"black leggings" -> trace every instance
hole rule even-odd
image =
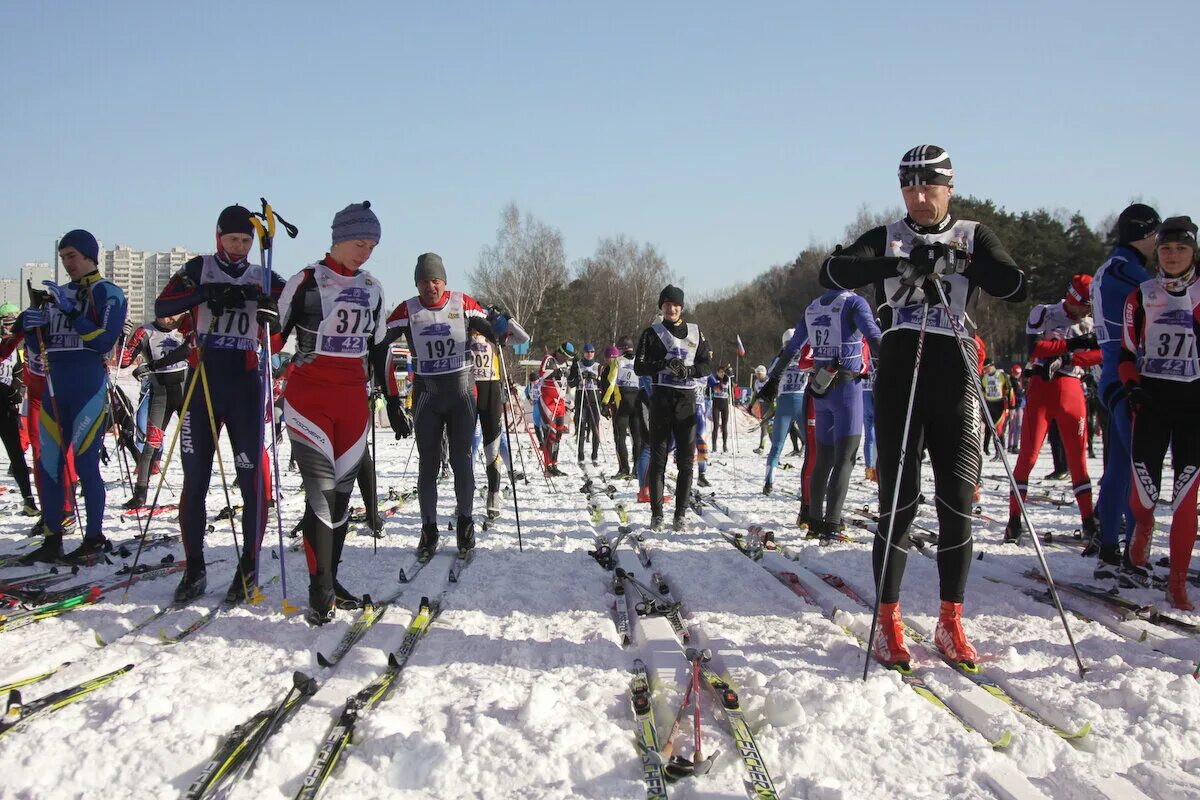
[[[663,512],[663,497],[668,445],[674,436],[677,468],[678,472],[675,497],[675,516],[682,516],[688,505],[691,486],[696,434],[696,404],[695,391],[656,386],[650,401],[649,442],[651,455],[647,477],[650,493],[652,516],[661,516]]]
[[[728,451],[729,398],[712,397],[712,413],[714,429],[713,436],[713,451],[716,451],[717,437],[719,433],[722,450]]]
[[[476,396],[477,411],[480,422],[483,448],[485,457],[488,493],[495,493],[500,491],[500,451],[501,417],[503,395],[500,381],[476,381]]]
[[[580,389],[577,394],[576,415],[576,436],[578,444],[578,460],[583,462],[585,453],[585,437],[590,437],[592,445],[592,459],[597,460],[599,449],[599,422],[600,418],[599,399],[599,394],[597,390]]]
[[[977,377],[966,372],[955,338],[937,334],[926,334],[904,466],[900,479],[897,512],[887,573],[882,582],[882,602],[897,602],[910,544],[909,527],[917,512],[922,452],[928,450],[933,470],[939,535],[937,559],[941,600],[962,603],[972,555],[971,521],[973,492],[983,461],[978,433],[979,401],[974,386]],[[880,514],[873,552],[874,579],[879,582],[891,519],[891,504],[896,481],[910,389],[914,375],[915,332],[897,331],[884,337],[875,393],[875,418],[877,435]],[[977,355],[969,342],[967,356],[973,364]]]
[[[637,392],[636,388],[630,387],[621,394],[621,400],[613,416],[614,435],[618,460],[619,470],[622,474],[632,474],[636,471],[631,465],[629,451],[626,445],[626,436],[631,437],[633,458],[635,462],[641,452],[642,444],[642,435],[641,426],[637,424],[634,417],[636,410]]]
[[[437,523],[437,482],[442,462],[443,434],[447,437],[448,460],[453,473],[458,516],[472,516],[475,485],[471,459],[476,413],[474,390],[467,371],[435,377],[417,376],[413,391],[413,427],[419,459],[418,487],[422,523]]]
[[[12,469],[13,476],[22,495],[23,499],[31,499],[33,495],[28,467],[26,463],[21,445],[19,425],[19,409],[7,403],[1,403],[0,408],[0,435]]]
[[[160,460],[163,450],[166,428],[172,417],[180,413],[183,399],[183,386],[181,381],[164,385],[151,378],[150,393],[145,442],[137,461],[137,471],[135,483],[139,487],[147,487],[152,469]]]

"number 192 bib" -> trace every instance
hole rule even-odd
[[[410,331],[414,349],[412,360],[417,375],[445,375],[459,372],[467,368],[467,325],[462,292],[452,292],[444,306],[439,309],[428,309],[421,304],[418,297],[407,300]]]

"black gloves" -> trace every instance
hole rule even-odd
[[[683,362],[680,358],[671,358],[665,362],[665,369],[671,372],[674,377],[681,380],[692,377],[690,367]]]
[[[279,313],[278,304],[276,300],[268,295],[260,294],[254,298],[257,305],[257,318],[260,324],[267,326],[273,332],[279,330]]]
[[[1154,403],[1153,398],[1149,392],[1138,382],[1134,381],[1128,381],[1125,385],[1126,397],[1129,408],[1131,412],[1135,417],[1153,409]]]
[[[1098,342],[1095,333],[1093,332],[1067,338],[1066,341],[1068,350],[1072,352],[1090,350],[1098,348]]]
[[[967,266],[966,258],[962,251],[949,247],[944,243],[938,242],[930,244],[923,244],[915,246],[907,258],[900,259],[899,275],[902,282],[909,286],[919,286],[927,277],[948,275],[962,272]]]
[[[411,424],[401,404],[401,399],[397,396],[388,396],[386,403],[386,411],[388,418],[397,440],[406,438],[412,434]]]
[[[140,380],[152,371],[152,367],[144,363],[139,365],[133,370],[132,375],[135,379]]]
[[[201,295],[208,304],[211,311],[215,314],[220,314],[226,309],[243,307],[247,299],[256,297],[259,291],[257,287],[245,287],[241,285],[222,283],[212,283],[201,285]]]

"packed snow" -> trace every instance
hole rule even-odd
[[[454,534],[445,530],[443,550],[341,663],[324,670],[315,655],[333,649],[355,615],[342,610],[333,624],[317,629],[282,611],[282,582],[270,580],[286,562],[288,598],[303,607],[308,579],[302,553],[285,549],[304,505],[297,472],[282,473],[284,560],[273,512],[261,558],[265,603],[237,608],[174,646],[160,642],[216,604],[236,563],[227,521],[208,534],[209,594],[132,635],[120,635],[169,603],[178,575],[145,581],[84,608],[0,635],[3,684],[71,662],[51,677],[20,689],[27,701],[132,663],[134,669],[97,692],[0,737],[0,796],[17,798],[160,798],[182,795],[228,732],[284,695],[298,669],[319,681],[319,691],[268,743],[253,774],[233,787],[232,798],[292,798],[346,699],[383,671],[422,597],[445,594],[443,608],[386,699],[368,714],[322,796],[333,798],[645,798],[629,693],[630,667],[640,657],[651,669],[659,737],[665,738],[691,674],[682,644],[662,634],[661,619],[632,619],[633,643],[623,648],[615,626],[612,576],[590,556],[596,532],[616,534],[618,502],[625,504],[634,530],[646,528],[650,509],[635,502],[636,482],[617,480],[614,498],[592,495],[601,516],[593,522],[572,435],[563,443],[561,465],[568,475],[549,481],[535,473],[527,433],[519,431],[529,481],[518,483],[521,550],[511,495],[499,521],[478,535],[478,552],[456,586],[445,581]],[[873,599],[868,522],[848,515],[850,542],[818,547],[795,529],[800,458],[786,455],[771,496],[761,494],[764,467],[752,418],[738,412],[728,453],[712,445],[707,474],[727,515],[710,506],[682,533],[645,534],[653,565],[643,569],[626,542],[618,548],[620,564],[643,580],[660,570],[679,601],[694,644],[712,649],[714,669],[730,677],[779,796],[796,798],[1105,797],[1196,798],[1200,786],[1200,684],[1193,677],[1200,644],[1190,636],[1136,620],[1105,626],[1105,608],[1064,594],[1070,626],[1089,672],[1080,679],[1058,613],[1023,590],[1042,588],[1021,573],[1039,567],[1032,546],[1000,543],[1008,487],[999,461],[985,461],[981,511],[999,522],[978,521],[964,622],[987,674],[1052,723],[1073,730],[1090,722],[1091,734],[1074,744],[994,699],[914,644],[920,674],[977,732],[970,731],[874,663],[863,681],[864,650],[849,631],[866,631],[871,614],[818,578],[835,573],[866,598]],[[380,598],[399,589],[397,570],[411,561],[420,521],[415,498],[387,520],[386,536],[375,541],[361,524],[347,544],[339,577],[348,588]],[[745,766],[712,693],[700,697],[704,754],[718,753],[710,773],[672,783],[668,794],[682,798],[751,798]],[[1076,509],[1034,500],[1029,507],[1035,526],[1058,535],[1045,554],[1056,580],[1089,582],[1093,565],[1070,540],[1079,523]],[[938,610],[936,563],[914,550],[909,558],[900,607],[913,627],[932,633]],[[415,487],[417,463],[411,440],[397,441],[380,429],[377,461],[381,493]],[[773,530],[780,548],[756,562],[732,547],[719,531],[744,534],[752,523]],[[30,520],[18,516],[14,491],[0,527],[0,553],[28,546]],[[119,520],[127,489],[117,484],[110,488],[105,533],[114,540],[136,535],[137,522]],[[863,479],[860,459],[845,508],[876,507],[875,486]],[[586,468],[600,486],[617,470],[607,422],[600,466]],[[160,502],[174,502],[183,479],[175,455]],[[84,569],[73,583],[108,576],[129,559]],[[811,587],[816,606],[796,594],[779,575],[787,571]],[[676,738],[676,753],[692,757],[690,712]],[[1161,590],[1124,591],[1124,595],[1167,609]],[[439,484],[443,524],[454,512],[452,485]],[[226,504],[216,477],[207,502],[210,519]],[[173,533],[178,525],[167,514],[150,522],[150,533]],[[145,552],[149,564],[183,552],[178,544]],[[1013,743],[1002,753],[989,744],[1007,731]],[[933,505],[926,505],[918,520],[936,529]],[[114,458],[104,477],[117,482],[123,466]],[[9,566],[0,581],[35,570]],[[1051,471],[1048,450],[1033,475]],[[934,499],[928,463],[923,488]],[[1166,553],[1161,532],[1153,561]],[[1069,491],[1066,481],[1037,488]],[[1101,463],[1088,460],[1096,484]]]

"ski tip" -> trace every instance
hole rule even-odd
[[[102,648],[106,646],[107,642],[103,639],[97,631],[93,631],[95,644],[99,647]]]
[[[1086,721],[1079,729],[1074,732],[1064,732],[1067,734],[1062,737],[1070,741],[1076,741],[1088,737],[1092,728],[1091,721]]]
[[[1000,737],[991,742],[992,748],[997,751],[1001,751],[1009,749],[1012,744],[1012,732],[1005,730]]]
[[[300,610],[298,606],[291,603],[286,597],[281,600],[281,607],[284,615],[288,616],[299,611]],[[261,592],[259,592],[259,597],[261,597]]]
[[[317,682],[314,678],[301,671],[298,670],[293,673],[293,687],[305,695],[310,696],[316,693],[318,687]]]
[[[329,661],[319,650],[316,657],[319,665],[324,668],[329,668],[333,666],[333,662]],[[297,671],[294,675],[294,680],[303,674]]]

